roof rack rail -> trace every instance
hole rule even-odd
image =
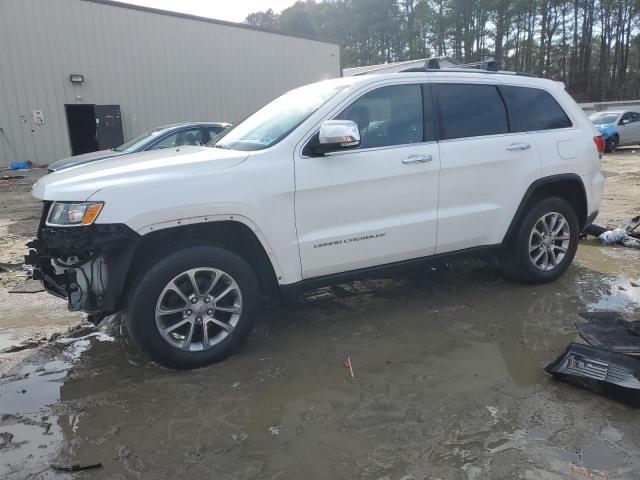
[[[436,58],[430,58],[432,59],[428,59],[425,63],[425,68],[432,69],[440,69],[440,63],[438,59]]]
[[[499,67],[502,62],[498,60],[490,59],[488,60],[457,65],[457,67],[464,68],[478,69],[482,69],[488,71],[496,72],[499,71]]]
[[[445,71],[460,73],[475,73],[498,74],[512,75],[530,77],[536,77],[536,75],[524,72],[515,72],[499,70],[501,61],[492,59],[483,61],[464,64],[459,64],[454,67],[442,67],[438,59],[433,57],[432,59],[428,59],[423,67],[412,67],[400,70],[398,73],[418,72],[429,72],[433,73]]]

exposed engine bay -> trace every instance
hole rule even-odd
[[[51,227],[46,225],[45,220],[50,204],[46,201],[37,239],[27,244],[30,249],[29,255],[25,257],[25,264],[33,266],[33,279],[41,280],[48,291],[56,296],[67,299],[70,311],[82,311],[92,314],[104,314],[113,313],[117,308],[121,287],[125,279],[129,262],[141,237],[124,224],[96,224],[74,227]]]

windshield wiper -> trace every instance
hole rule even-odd
[[[231,147],[224,145],[219,144],[215,144],[214,143],[213,148],[218,148],[223,149],[232,150]]]

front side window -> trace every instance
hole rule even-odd
[[[155,150],[167,148],[171,148],[186,145],[202,145],[202,130],[199,128],[195,129],[192,129],[176,132],[167,136],[150,147],[149,150]]]
[[[216,126],[217,127],[208,127],[208,130],[209,136],[212,140],[214,138],[224,130],[224,129],[225,128]]]
[[[215,147],[217,143],[223,137],[233,129],[233,125],[229,125],[229,126],[225,128],[219,127],[209,127],[209,142],[204,146],[211,147]]]
[[[639,114],[635,112],[628,112],[623,115],[621,119],[625,124],[627,123],[631,123],[640,121],[640,114]]]
[[[630,112],[626,112],[621,118],[620,124],[624,124],[632,122],[631,121],[631,116]]]
[[[280,142],[329,100],[348,87],[354,80],[340,79],[308,85],[291,91],[274,100],[248,118],[226,134],[221,140],[216,143],[214,147],[245,151],[253,151],[266,149]]]
[[[137,151],[145,146],[154,139],[159,137],[163,133],[164,129],[160,128],[161,129],[156,129],[150,130],[139,135],[119,146],[114,148],[113,150],[119,152],[133,152]]]
[[[422,142],[424,135],[422,93],[422,87],[418,85],[396,85],[379,88],[367,93],[356,100],[338,115],[336,119],[356,121],[360,131],[361,140],[360,149],[382,147],[396,145],[403,145]]]
[[[495,85],[465,84],[434,84],[438,102],[439,130],[439,138],[443,140],[470,137],[500,134],[509,132],[506,108]]]
[[[516,132],[523,132],[547,130],[572,127],[572,123],[564,111],[553,97],[546,91],[536,88],[508,86],[504,86],[500,88],[510,113],[511,131]]]

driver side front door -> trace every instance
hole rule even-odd
[[[361,147],[315,157],[295,154],[295,213],[302,273],[304,279],[390,263],[434,254],[437,229],[437,210],[440,157],[433,126],[430,87],[419,84],[403,84],[375,88],[361,95],[334,118],[353,120],[358,124],[361,136]],[[423,97],[429,100],[425,106]]]

